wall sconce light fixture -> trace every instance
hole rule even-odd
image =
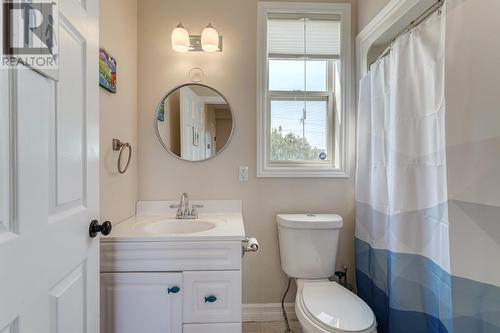
[[[211,23],[209,23],[209,25],[202,31],[201,38],[201,43],[203,51],[208,52],[214,52],[218,50],[219,48],[219,36],[217,30],[213,27]]]
[[[195,52],[199,51],[212,52],[222,52],[222,37],[218,33],[211,23],[203,30],[201,35],[196,35],[190,36],[188,32],[180,22],[172,32],[171,40],[172,42],[172,49],[178,52]]]
[[[190,39],[188,31],[187,31],[181,23],[179,23],[176,28],[172,31],[171,40],[173,49],[178,52],[188,52],[190,47]]]

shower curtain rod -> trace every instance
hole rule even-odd
[[[438,1],[434,4],[423,13],[414,20],[404,29],[393,38],[388,46],[377,59],[377,61],[389,54],[392,47],[395,41],[410,31],[424,21],[430,16],[437,11],[441,9],[444,4],[445,0],[436,0]]]

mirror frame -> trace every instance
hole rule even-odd
[[[234,113],[229,102],[225,96],[221,92],[214,88],[210,86],[204,84],[198,83],[186,83],[177,86],[168,91],[168,93],[164,95],[158,104],[155,110],[154,115],[154,122],[153,124],[155,131],[157,139],[160,144],[168,153],[176,158],[181,161],[194,163],[198,163],[208,161],[218,156],[227,149],[230,143],[234,133],[235,127],[235,118]],[[231,114],[232,119],[231,132],[227,141],[220,151],[208,158],[201,160],[188,160],[176,155],[168,149],[162,140],[159,132],[157,124],[158,120],[157,117],[161,104],[171,94],[175,91],[182,88],[187,86],[199,86],[207,88],[212,90],[219,94],[223,98],[227,105]]]

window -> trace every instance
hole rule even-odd
[[[347,177],[347,132],[350,87],[350,4],[320,4],[259,2],[258,107],[258,159],[257,173],[259,177]]]

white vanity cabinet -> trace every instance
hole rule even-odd
[[[101,243],[101,332],[106,333],[202,333],[241,333],[242,280],[241,271],[241,262],[242,248],[241,241],[160,242],[145,242],[107,241]]]
[[[176,202],[137,202],[137,215],[114,226],[110,235],[101,239],[101,333],[242,333],[242,277],[241,273],[242,259],[242,242],[245,238],[240,200],[212,200],[197,202],[203,204],[203,212],[196,220],[176,220],[176,210],[170,207]]]
[[[124,273],[101,273],[101,332],[135,333],[139,332],[158,333],[182,333],[182,323],[179,319],[182,315],[182,273],[143,273],[128,272]]]

